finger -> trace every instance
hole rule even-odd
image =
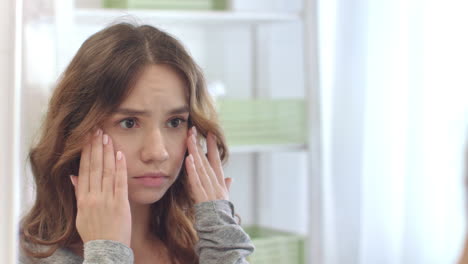
[[[102,130],[98,129],[96,134],[94,138],[93,137],[93,142],[91,150],[90,171],[90,192],[94,192],[97,193],[101,192],[103,163],[103,151],[102,134]]]
[[[228,192],[230,192],[230,188],[232,184],[233,180],[233,178],[232,178],[228,177],[230,178],[225,178],[224,180],[226,188],[227,188]]]
[[[113,196],[114,191],[115,171],[115,160],[113,144],[111,139],[106,133],[103,137],[104,165],[103,171],[102,188],[103,192],[107,195]]]
[[[185,162],[188,179],[191,191],[191,195],[197,204],[198,203],[205,201],[207,199],[207,195],[200,180],[195,167],[193,156],[189,154],[186,159]]]
[[[219,184],[222,186],[226,185],[225,184],[224,175],[222,168],[222,164],[220,158],[218,147],[217,145],[215,136],[210,132],[209,131],[207,138],[208,161],[216,176]]]
[[[203,147],[202,148],[201,143],[197,143],[196,139],[197,131],[195,127],[193,127],[193,133],[195,136],[195,147],[198,153],[199,160],[200,160],[207,175],[210,180],[211,184],[215,184],[215,183],[219,184],[218,180],[216,177],[215,173],[212,168],[207,158],[206,157]]]
[[[89,173],[90,161],[91,147],[91,143],[88,141],[83,148],[81,152],[80,165],[79,169],[78,186],[79,184],[80,188],[78,191],[78,197],[84,195],[89,192],[89,177],[90,171]]]
[[[197,173],[201,176],[201,174],[206,174],[206,172],[198,150],[197,137],[197,133],[195,127],[192,127],[192,131],[191,135],[188,139],[187,145],[188,147],[189,154],[192,154],[194,161],[195,168],[197,169]]]
[[[193,126],[189,129],[188,129],[187,133],[187,137],[189,137],[193,134],[192,130],[193,132]]]
[[[217,176],[213,170],[206,156],[204,149],[201,145],[202,144],[195,144],[196,148],[198,152],[198,156],[204,169],[205,173],[203,176],[205,176],[210,183],[212,188],[210,193],[216,194],[218,189],[217,186],[224,186],[224,182],[220,183],[218,180]]]
[[[120,197],[124,199],[128,199],[128,188],[127,171],[126,160],[125,156],[122,151],[117,151],[116,156],[116,167],[115,186],[114,193],[115,197]]]
[[[189,154],[191,154],[193,158],[194,162],[193,162],[199,178],[202,185],[207,195],[209,195],[213,193],[213,188],[211,182],[207,173],[203,165],[203,163],[199,154],[197,147],[195,134],[192,134],[188,139],[188,143],[187,141],[188,146]]]
[[[203,167],[207,173],[212,183],[219,183],[215,173],[212,168],[210,163],[206,156],[204,149],[202,146],[202,144],[200,140],[199,143],[196,144],[196,148],[198,152],[198,154],[203,165]]]

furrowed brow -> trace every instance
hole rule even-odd
[[[168,110],[168,115],[183,114],[189,113],[189,109],[188,106],[181,106],[183,107],[179,107],[171,110],[169,112]]]
[[[151,114],[147,111],[134,109],[126,108],[119,108],[113,113],[119,114],[133,116],[148,116]]]
[[[118,114],[133,116],[149,116],[150,114],[150,112],[149,111],[141,110],[126,108],[119,108],[113,113]],[[168,115],[184,114],[189,113],[189,109],[188,106],[184,106],[176,108],[175,108],[167,112]]]

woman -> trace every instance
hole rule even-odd
[[[246,263],[245,257],[253,251],[253,246],[248,236],[234,220],[233,205],[227,200],[231,179],[224,179],[221,162],[227,160],[227,147],[216,117],[216,113],[207,91],[202,72],[179,42],[167,34],[151,26],[135,26],[123,23],[111,26],[91,36],[81,47],[63,74],[51,99],[40,140],[29,154],[37,191],[35,204],[21,222],[21,263]],[[199,141],[206,139],[208,152],[206,156]]]

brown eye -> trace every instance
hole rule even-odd
[[[172,128],[176,128],[180,126],[183,122],[184,122],[186,121],[180,118],[173,118],[175,119],[171,119],[168,123],[168,126]]]
[[[136,123],[135,119],[131,118],[128,118],[123,120],[119,123],[121,127],[127,129],[134,128],[136,124]]]

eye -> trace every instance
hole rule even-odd
[[[134,128],[136,126],[136,122],[137,123],[135,118],[128,118],[123,120],[119,123],[122,128],[127,129]]]
[[[170,120],[169,119],[168,126],[172,128],[176,128],[180,126],[183,122],[186,122],[186,120],[181,118],[174,118]]]

